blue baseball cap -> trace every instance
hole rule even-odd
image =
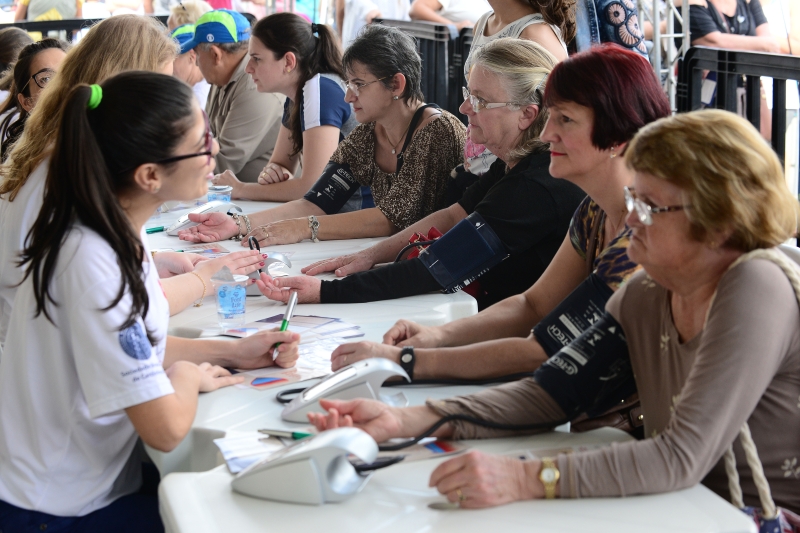
[[[195,47],[197,45],[189,46],[187,45],[194,40],[195,26],[191,24],[187,24],[177,27],[171,34],[172,38],[177,42],[180,47],[180,53],[184,54]]]
[[[181,45],[181,54],[193,49],[198,45],[204,43],[219,44],[240,42],[249,40],[251,27],[249,21],[240,13],[226,9],[212,10],[204,14],[198,19],[194,26],[195,30],[193,39]]]

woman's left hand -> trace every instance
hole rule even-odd
[[[160,278],[168,278],[194,271],[198,263],[208,259],[198,254],[178,252],[157,252],[153,257],[153,262],[157,269]]]
[[[232,186],[232,198],[239,198],[243,183],[236,177],[234,173],[229,170],[225,170],[223,173],[215,175],[212,181],[213,185],[226,186]]]
[[[210,282],[210,278],[224,267],[227,266],[233,275],[249,275],[265,265],[265,254],[262,254],[255,250],[249,250],[230,253],[217,258],[206,260],[197,266],[196,270],[206,281]]]
[[[277,329],[269,331],[262,331],[243,339],[236,341],[237,345],[236,354],[234,362],[236,368],[245,369],[251,369],[262,368],[275,365],[284,368],[293,367],[299,357],[298,347],[300,335],[289,331],[281,332]],[[274,351],[278,352],[273,362]],[[277,347],[273,347],[277,343],[282,343]]]
[[[298,276],[278,278],[273,278],[265,273],[261,273],[261,279],[256,281],[259,290],[269,299],[282,302],[287,303],[292,292],[298,292],[298,303],[320,303],[320,294],[321,280],[310,276]]]
[[[543,497],[543,488],[539,479],[529,479],[530,473],[538,472],[540,468],[540,461],[521,461],[515,457],[491,455],[477,451],[471,451],[440,464],[431,474],[429,486],[434,487],[451,502],[457,503],[464,508],[483,508],[496,506],[518,501]],[[534,487],[541,487],[541,494],[536,494]]]
[[[307,219],[289,219],[263,225],[256,228],[243,238],[241,242],[242,246],[247,246],[248,240],[250,236],[255,236],[262,248],[271,245],[292,244],[300,242],[311,237],[311,231],[308,225]]]

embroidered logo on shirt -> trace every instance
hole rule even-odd
[[[138,322],[119,332],[119,339],[120,345],[125,353],[129,356],[137,360],[146,360],[150,358],[151,354],[151,347],[146,335],[141,325]]]

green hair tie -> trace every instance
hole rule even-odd
[[[91,95],[89,99],[87,104],[87,108],[91,110],[96,109],[99,105],[102,99],[103,94],[101,86],[97,84],[90,85]]]

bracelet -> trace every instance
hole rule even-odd
[[[251,233],[251,224],[247,215],[240,215],[236,213],[228,213],[234,220],[237,226],[238,235],[230,238],[236,241],[241,241],[242,237],[247,234]],[[240,219],[244,219],[246,230],[247,231],[243,233],[241,228]]]
[[[320,242],[317,236],[319,226],[319,222],[316,216],[310,215],[312,216],[308,216],[308,224],[311,229],[311,240],[316,243]]]
[[[205,282],[200,275],[196,272],[193,271],[189,273],[192,274],[196,276],[198,280],[200,280],[203,286],[203,291],[202,295],[198,300],[194,302],[193,306],[195,307],[199,307],[203,305],[203,301],[206,295],[207,288]]]

